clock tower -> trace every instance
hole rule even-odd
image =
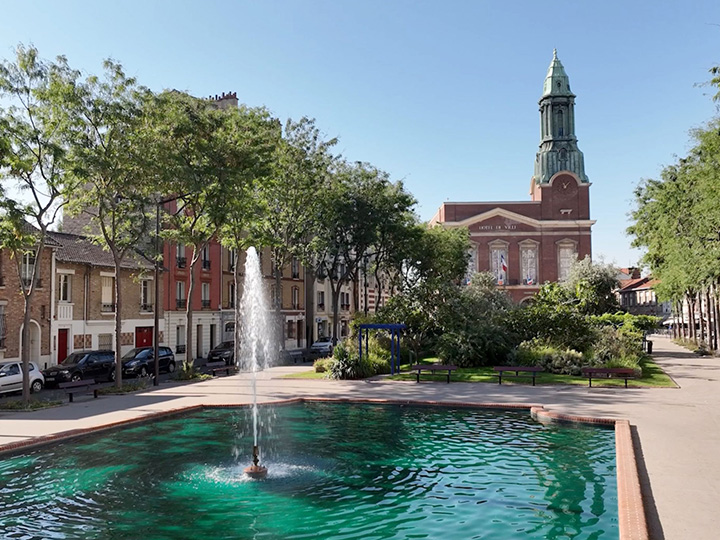
[[[577,145],[577,138],[575,132],[574,100],[576,96],[570,91],[569,79],[562,64],[556,55],[558,51],[554,50],[552,60],[547,72],[543,87],[543,93],[539,102],[541,119],[541,142],[536,156],[534,169],[533,184],[547,184],[558,172],[566,171],[574,174],[581,183],[589,183],[584,168],[584,157]]]

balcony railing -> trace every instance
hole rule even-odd
[[[341,309],[345,310],[349,310],[350,308],[350,304],[348,303],[342,303],[341,305]]]
[[[106,313],[114,313],[116,309],[116,305],[113,303],[102,303],[101,306],[101,312]]]
[[[211,302],[208,298],[208,300],[203,299],[201,302],[201,305],[203,309],[205,309],[210,308]]]
[[[187,261],[186,257],[176,257],[176,266],[179,268],[185,268],[187,263]]]
[[[143,312],[152,312],[153,310],[153,304],[149,303],[142,303],[140,306],[140,311]]]
[[[69,321],[73,319],[73,308],[74,304],[71,303],[59,302],[57,306],[57,319],[60,321]]]
[[[319,303],[318,302],[317,307],[320,310],[324,310],[325,308],[325,304],[323,303]]]
[[[205,270],[210,270],[211,266],[211,261],[206,259],[202,260],[202,269]]]
[[[186,306],[186,299],[176,299],[176,305],[177,309],[184,309]]]

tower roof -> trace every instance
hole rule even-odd
[[[562,64],[557,56],[557,50],[553,49],[553,58],[548,69],[543,88],[543,97],[550,96],[574,96],[570,90],[569,79]]]

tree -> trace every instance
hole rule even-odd
[[[620,306],[615,293],[619,285],[617,276],[618,270],[614,266],[601,262],[594,262],[588,256],[582,260],[573,262],[567,279],[563,286],[574,296],[577,301],[580,312],[587,315],[600,315],[604,313],[613,313],[619,310]]]
[[[121,341],[123,300],[121,281],[121,268],[126,259],[137,255],[136,250],[151,229],[153,195],[157,181],[156,166],[152,149],[147,143],[150,138],[147,121],[152,105],[152,95],[133,78],[126,76],[121,65],[108,59],[104,63],[104,77],[89,76],[83,81],[69,81],[57,90],[68,98],[62,109],[66,116],[61,130],[69,149],[69,174],[73,179],[74,190],[66,192],[68,214],[86,213],[91,217],[90,226],[86,232],[92,240],[107,249],[112,254],[115,272],[114,287],[115,352],[116,356],[115,379],[118,388],[122,385]]]
[[[3,183],[0,192],[0,248],[8,249],[15,261],[24,304],[21,354],[23,369],[23,402],[28,403],[30,394],[29,379],[31,304],[40,276],[40,269],[47,242],[47,232],[54,223],[65,201],[63,194],[68,187],[65,173],[67,157],[67,151],[59,129],[63,121],[58,115],[58,107],[64,102],[64,96],[56,90],[77,77],[62,56],[53,63],[40,59],[37,49],[18,45],[15,60],[0,62],[0,96],[10,105],[0,109],[0,177]],[[23,276],[22,268],[30,270]],[[24,258],[28,262],[33,264],[23,265]]]
[[[273,172],[257,184],[255,191],[259,208],[249,227],[252,242],[258,247],[266,247],[270,249],[275,287],[274,304],[280,337],[283,333],[282,306],[282,271],[294,258],[305,261],[309,258],[306,249],[316,223],[320,199],[317,194],[324,190],[329,181],[330,169],[336,157],[330,153],[337,139],[325,140],[312,119],[303,118],[297,122],[289,120],[285,123],[284,136],[277,149]]]
[[[415,202],[401,190],[389,190],[391,183],[387,174],[366,163],[349,164],[341,161],[333,172],[332,178],[325,191],[319,195],[320,199],[317,227],[311,244],[312,256],[317,274],[330,281],[333,315],[333,340],[337,342],[339,319],[339,298],[342,285],[357,278],[358,269],[377,241],[380,221],[384,217],[380,209],[387,205],[395,204],[399,212],[408,211],[407,204]]]

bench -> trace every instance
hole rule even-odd
[[[60,383],[59,388],[65,390],[65,394],[69,396],[69,402],[73,403],[73,395],[76,393],[86,393],[93,392],[94,398],[98,398],[98,389],[101,386],[96,384],[94,379],[85,379],[87,380],[82,380]]]
[[[222,362],[215,362],[207,363],[206,367],[211,373],[213,377],[220,373],[225,372],[228,377],[231,373],[231,371],[234,371],[238,368],[233,364],[228,365],[221,361]]]
[[[494,366],[494,370],[498,373],[494,375],[498,377],[498,383],[502,385],[502,378],[505,373],[507,376],[511,376],[506,374],[515,372],[515,377],[520,378],[532,378],[532,386],[536,386],[536,377],[538,373],[544,372],[544,368],[540,366]],[[522,373],[527,373],[530,375],[519,375]]]
[[[582,373],[588,377],[589,381],[589,387],[592,387],[592,380],[594,375],[597,379],[598,376],[608,378],[612,376],[620,378],[624,378],[625,384],[625,388],[627,388],[627,382],[629,378],[635,378],[635,370],[631,368],[607,368],[592,367],[588,368],[582,368]]]
[[[439,371],[447,371],[447,383],[450,383],[450,378],[451,372],[457,370],[457,366],[453,365],[429,364],[417,364],[412,366],[411,365],[411,370],[416,371],[416,382],[419,383],[420,379],[420,374],[424,371],[433,373]]]

